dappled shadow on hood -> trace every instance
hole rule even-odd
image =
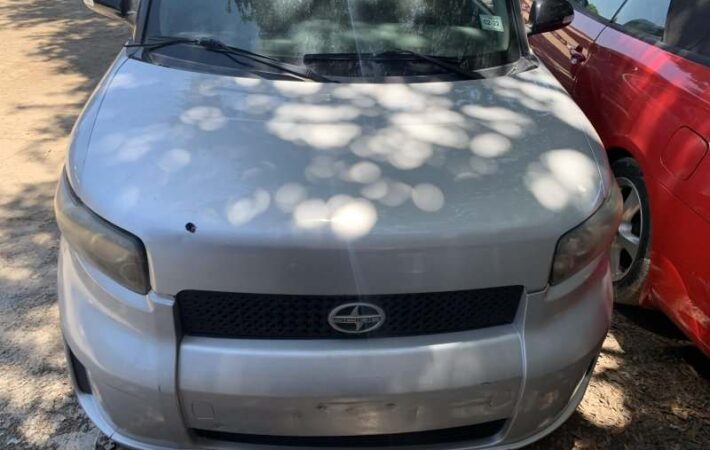
[[[603,185],[598,165],[604,156],[590,127],[561,88],[539,71],[477,82],[444,82],[401,84],[326,84],[193,74],[156,68],[129,60],[112,81],[94,132],[89,152],[76,159],[82,162],[76,176],[90,183],[107,172],[116,179],[114,207],[125,211],[151,210],[142,191],[147,188],[186,200],[198,194],[201,202],[185,220],[208,219],[241,227],[273,227],[275,223],[289,223],[292,229],[353,241],[372,233],[380,223],[395,228],[406,214],[413,225],[442,223],[486,209],[490,223],[518,225],[551,213],[571,212],[572,221],[580,222],[596,206]],[[135,103],[147,91],[153,103],[132,117],[121,113],[123,105]],[[121,133],[110,129],[112,113],[120,115]],[[518,212],[516,205],[529,205]]]

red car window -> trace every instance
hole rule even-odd
[[[710,0],[673,0],[671,3],[665,33],[664,42],[669,45],[692,53],[699,56],[710,58]]]
[[[623,2],[623,0],[570,0],[573,6],[578,7],[576,8],[595,15],[610,21]]]
[[[632,32],[637,32],[660,39],[662,39],[664,35],[665,26],[671,0],[627,0],[614,19],[615,23]]]

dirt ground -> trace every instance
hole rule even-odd
[[[0,0],[0,181],[0,449],[91,449],[98,433],[74,401],[66,374],[58,322],[55,286],[55,265],[58,235],[52,212],[52,197],[65,152],[68,135],[77,114],[127,36],[127,28],[88,14],[79,0]],[[580,408],[569,422],[533,449],[710,449],[710,385],[707,362],[660,314],[630,309],[617,310],[613,327],[606,342],[590,388]]]

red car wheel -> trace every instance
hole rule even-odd
[[[612,275],[614,283],[615,299],[617,303],[639,305],[641,290],[646,279],[650,268],[649,245],[651,228],[650,217],[650,211],[647,193],[640,167],[633,158],[623,158],[616,161],[611,165],[621,190],[624,201],[622,220],[611,248],[610,255]]]

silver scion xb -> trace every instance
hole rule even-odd
[[[540,438],[564,422],[582,399],[610,321],[612,292],[607,251],[620,215],[620,200],[600,140],[583,114],[528,48],[527,34],[564,27],[574,14],[565,0],[536,0],[526,29],[518,0],[84,0],[91,9],[129,22],[135,31],[92,96],[76,125],[56,199],[56,213],[62,236],[58,270],[61,320],[73,382],[81,405],[98,427],[117,442],[140,449],[385,448],[451,449],[516,448]]]

